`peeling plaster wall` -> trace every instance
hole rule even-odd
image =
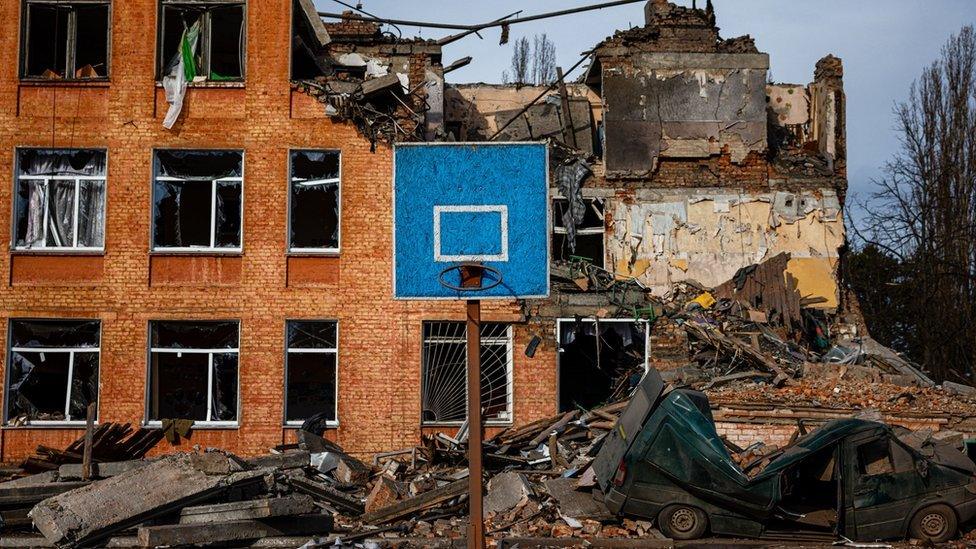
[[[835,272],[840,248],[844,241],[844,226],[836,193],[830,189],[796,194],[784,192],[753,194],[731,194],[729,189],[711,189],[684,193],[673,190],[640,190],[637,196],[616,195],[607,199],[606,265],[613,267],[619,277],[633,277],[659,294],[666,292],[672,283],[691,278],[706,286],[715,286],[731,278],[739,268],[755,263],[782,252],[791,253],[789,270],[798,280],[802,297],[820,297],[827,300],[817,306],[836,307],[838,302]]]

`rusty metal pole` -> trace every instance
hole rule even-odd
[[[482,447],[483,432],[482,427],[480,364],[480,341],[481,307],[479,299],[468,299],[467,304],[467,363],[468,423],[469,427],[468,444],[469,486],[469,521],[467,543],[468,549],[483,549],[485,545],[483,514],[483,482]]]

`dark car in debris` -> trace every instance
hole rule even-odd
[[[707,533],[745,537],[771,536],[781,532],[830,534],[862,541],[910,537],[940,542],[954,538],[960,525],[976,515],[976,464],[958,450],[946,444],[913,447],[910,433],[878,422],[856,419],[833,420],[768,457],[761,471],[740,468],[717,433],[706,395],[690,389],[666,387],[657,371],[649,370],[613,430],[608,434],[593,466],[607,505],[612,512],[656,520],[661,530],[674,539],[695,539]]]

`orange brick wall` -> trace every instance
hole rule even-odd
[[[21,84],[17,79],[20,1],[8,0],[0,4],[0,241],[9,243],[15,147],[104,147],[109,151],[105,253],[97,260],[52,256],[37,258],[0,254],[0,271],[7,275],[0,289],[0,346],[6,341],[7,319],[21,317],[97,318],[102,321],[100,421],[142,423],[146,388],[148,322],[153,319],[240,319],[241,327],[239,429],[196,430],[188,444],[223,447],[247,455],[295,438],[283,425],[284,322],[291,318],[330,318],[340,322],[338,429],[328,435],[350,451],[365,454],[413,445],[419,440],[421,322],[426,319],[463,319],[464,303],[393,301],[391,281],[391,149],[379,146],[374,154],[351,125],[331,122],[315,100],[291,91],[288,78],[291,0],[249,1],[247,81],[243,87],[190,89],[181,122],[170,132],[160,126],[167,107],[161,90],[155,86],[155,0],[113,1],[111,83],[94,85]],[[187,259],[150,255],[151,154],[154,147],[243,149],[245,153],[243,253],[239,257]],[[328,148],[342,151],[342,252],[332,261],[293,261],[290,274],[286,246],[287,160],[289,148]],[[515,329],[515,422],[524,423],[556,412],[555,348],[542,347],[532,360],[523,354],[531,326]],[[80,434],[79,429],[5,428],[0,429],[0,461],[20,460],[40,444],[61,447]],[[521,320],[517,304],[491,302],[483,314],[487,320]]]

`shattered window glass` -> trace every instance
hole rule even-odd
[[[337,321],[287,321],[286,391],[285,420],[289,423],[299,423],[314,416],[322,414],[327,421],[337,421]]]
[[[553,236],[552,241],[552,256],[554,261],[569,261],[574,256],[584,258],[598,267],[604,267],[604,205],[601,199],[583,199],[581,211],[570,211],[570,203],[568,199],[558,198],[552,201]]]
[[[289,246],[292,251],[339,251],[340,155],[339,151],[293,151],[291,155]]]
[[[244,78],[246,45],[245,2],[210,1],[202,0],[187,2],[176,0],[163,0],[161,6],[158,67],[160,80],[175,78],[180,71],[188,81],[239,81]]]
[[[99,150],[60,149],[22,149],[17,151],[17,173],[15,203],[15,226],[14,247],[20,250],[101,250],[104,244],[104,227],[106,164],[106,152]]]
[[[422,422],[427,423],[462,422],[466,419],[467,388],[466,322],[423,322],[422,374]],[[512,341],[510,325],[501,323],[483,323],[481,327],[481,399],[485,421],[512,421]]]
[[[109,25],[109,0],[88,0],[84,2],[64,2],[53,0],[31,0],[24,2],[23,17],[22,77],[32,79],[69,80],[99,79],[108,77]]]
[[[164,419],[189,419],[201,422],[236,422],[238,410],[238,391],[239,321],[152,321],[150,329],[150,361],[148,419],[155,422]]]
[[[10,348],[8,356],[5,420],[7,424],[23,424],[53,422],[85,421],[89,404],[97,403],[98,391],[100,323],[96,320],[10,320]]]
[[[242,236],[242,217],[243,153],[239,151],[199,150],[158,150],[155,155],[154,214],[153,246],[157,250],[198,251],[240,251]]]

